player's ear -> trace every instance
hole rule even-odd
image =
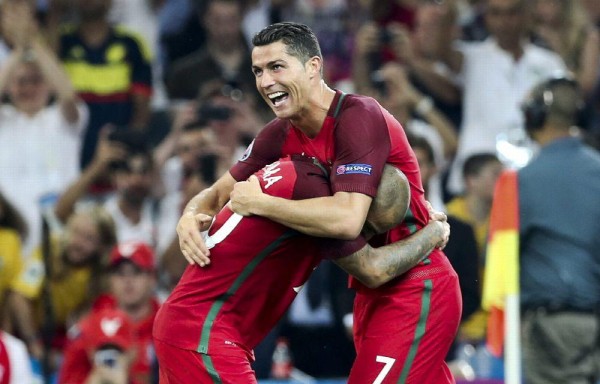
[[[321,58],[318,56],[314,56],[308,60],[306,64],[307,65],[307,69],[309,72],[310,78],[314,78],[316,76],[321,76],[321,71],[323,63]]]

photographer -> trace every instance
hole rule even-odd
[[[454,126],[443,113],[436,108],[431,98],[427,96],[414,87],[409,80],[406,68],[396,63],[388,63],[383,66],[381,70],[377,71],[379,87],[376,91],[381,104],[400,121],[407,132],[424,137],[430,142],[434,150],[435,164],[438,169],[442,171],[446,167],[456,151],[457,145],[457,134]],[[443,208],[442,188],[439,175],[435,175],[431,179],[428,187],[430,200],[433,206],[439,209]]]
[[[112,249],[107,269],[103,273],[108,279],[110,289],[108,294],[102,295],[96,300],[90,314],[85,317],[69,332],[71,337],[65,355],[64,362],[59,375],[59,384],[75,383],[150,384],[152,375],[152,368],[155,362],[151,336],[153,321],[159,306],[154,294],[156,283],[156,273],[154,253],[148,246],[142,243],[129,242],[119,244]]]
[[[255,104],[253,99],[248,97],[235,83],[228,83],[220,81],[214,81],[201,88],[199,96],[199,102],[198,117],[207,121],[216,138],[216,142],[224,148],[227,162],[220,171],[226,170],[239,159],[248,145],[262,127],[272,116],[266,118]]]
[[[74,338],[65,350],[65,360],[59,375],[58,383],[65,384],[129,384],[129,369],[133,355],[132,347],[134,336],[132,323],[125,312],[117,309],[105,309],[97,312],[93,312],[84,318],[70,330]]]
[[[156,206],[153,196],[153,188],[155,184],[156,176],[152,155],[146,147],[140,132],[112,130],[106,126],[101,132],[98,149],[92,162],[84,171],[79,179],[69,186],[59,199],[55,208],[55,213],[59,220],[64,221],[72,212],[76,211],[77,205],[84,201],[94,183],[102,178],[108,178],[114,189],[100,200],[106,209],[114,219],[117,232],[117,238],[119,242],[130,241],[142,241],[154,247],[156,240]]]
[[[387,64],[392,63],[404,66],[409,80],[419,90],[433,99],[435,105],[456,124],[460,121],[460,109],[461,95],[458,89],[451,80],[448,70],[439,58],[441,53],[439,45],[434,37],[445,31],[439,26],[438,5],[426,2],[418,5],[412,10],[413,18],[409,25],[393,20],[382,22],[377,20],[375,8],[382,6],[374,1],[373,8],[373,21],[363,25],[356,35],[356,41],[353,59],[353,80],[357,92],[379,97],[376,87],[377,83],[377,71]]]

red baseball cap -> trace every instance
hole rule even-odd
[[[154,258],[154,252],[151,247],[144,243],[140,242],[126,242],[117,245],[112,249],[109,260],[109,268],[114,267],[124,261],[129,261],[141,269],[149,271],[154,271],[155,267]]]
[[[133,340],[133,327],[131,321],[123,311],[116,309],[110,309],[106,308],[99,311],[90,313],[83,321],[81,328],[82,339],[86,350],[93,352],[103,347],[112,346],[124,351],[131,347]]]

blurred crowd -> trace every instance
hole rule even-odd
[[[0,343],[40,364],[38,375],[65,383],[156,383],[156,367],[151,340],[152,319],[158,307],[176,283],[187,264],[180,252],[175,227],[186,202],[222,174],[239,158],[261,127],[274,117],[258,94],[251,69],[250,40],[257,31],[274,22],[289,20],[307,24],[316,32],[323,51],[326,82],[336,89],[373,96],[403,124],[418,159],[427,196],[435,208],[448,212],[453,232],[446,251],[460,277],[463,300],[463,319],[456,345],[481,344],[485,337],[486,314],[480,306],[488,222],[495,182],[503,169],[524,166],[538,150],[525,133],[521,104],[534,86],[558,73],[573,73],[584,95],[584,104],[578,134],[593,147],[600,148],[600,0],[1,0],[0,5],[0,322]],[[258,377],[269,377],[274,346],[285,337],[298,369],[314,377],[343,377],[349,372],[354,352],[348,332],[353,293],[345,285],[346,276],[334,266],[325,266],[313,275],[283,321],[256,352]],[[11,372],[24,383],[31,367],[14,367]],[[454,350],[447,359],[457,359]]]

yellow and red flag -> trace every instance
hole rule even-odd
[[[508,170],[503,172],[496,183],[491,211],[486,259],[484,273],[484,281],[482,307],[489,311],[487,334],[487,346],[491,353],[498,357],[502,356],[504,341],[504,311],[506,299],[510,296],[519,296],[519,214],[517,173],[513,170]]]

